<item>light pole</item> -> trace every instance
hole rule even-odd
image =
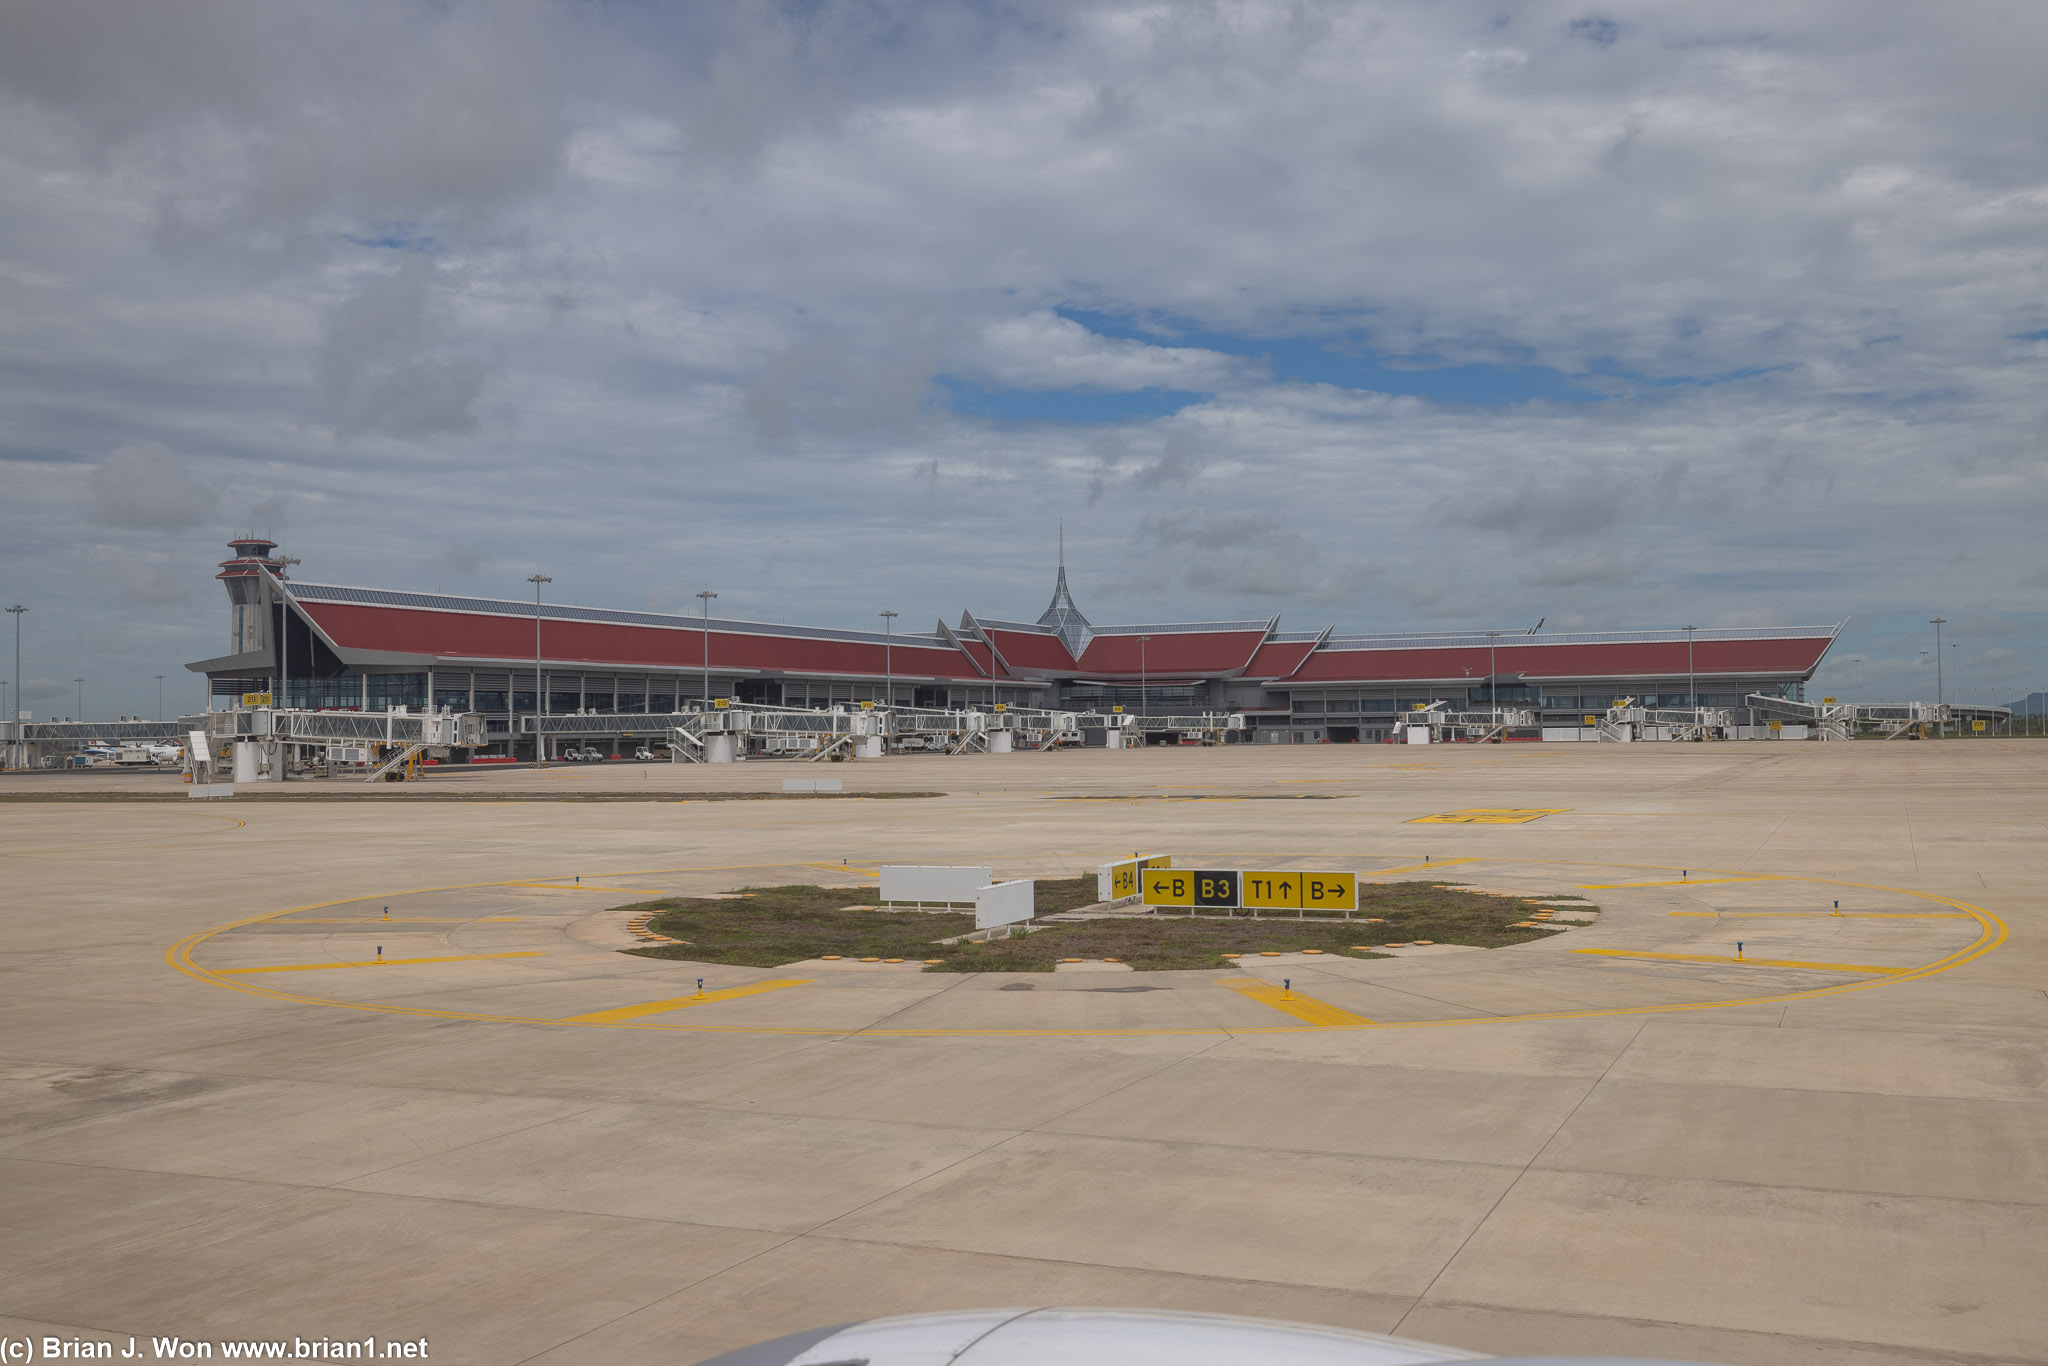
[[[710,602],[718,597],[717,593],[707,589],[698,592],[695,596],[701,600],[703,620],[703,673],[702,677],[703,707],[708,710],[710,705],[709,668],[709,642],[708,615]]]
[[[884,610],[878,614],[885,620],[885,705],[893,708],[894,703],[893,688],[893,622],[900,614],[893,610]]]
[[[289,675],[288,655],[290,602],[289,595],[284,586],[285,567],[302,563],[298,558],[290,556],[277,556],[271,561],[280,600],[279,685],[273,706],[288,707]]]
[[[536,763],[546,763],[545,739],[539,720],[545,716],[547,700],[542,676],[541,659],[541,585],[553,582],[551,577],[537,572],[525,580],[534,585],[535,599],[535,662],[536,696],[535,757]]]
[[[4,609],[14,618],[15,628],[15,661],[13,702],[17,712],[8,720],[19,721],[20,702],[23,695],[21,689],[21,628],[22,616],[29,610],[25,605],[15,604]]]
[[[1947,619],[1943,618],[1930,619],[1930,624],[1935,627],[1936,641],[1935,657],[1937,664],[1937,704],[1939,708],[1944,702],[1942,679],[1942,653],[1941,628]],[[1938,720],[1941,735],[1946,736],[1946,722],[1943,718]]]
[[[1139,702],[1139,713],[1142,718],[1148,715],[1148,682],[1146,656],[1146,645],[1152,637],[1141,635],[1137,638],[1140,648],[1141,692]]]
[[[1497,629],[1485,632],[1489,640],[1489,702],[1496,724],[1498,721],[1497,676],[1497,639],[1500,633]]]
[[[156,719],[160,724],[162,720],[163,706],[163,685],[166,675],[160,673],[153,676],[158,685],[158,702]]]
[[[1958,648],[1959,642],[1948,642],[1947,648],[1953,649]],[[1958,735],[1960,739],[1962,734],[1960,726],[1960,721],[1958,721]]]
[[[84,678],[80,677],[73,680],[77,687],[77,718],[81,723],[84,719],[83,701],[83,686]]]
[[[1696,679],[1694,660],[1694,634],[1698,628],[1693,625],[1687,625],[1681,628],[1686,633],[1688,649],[1688,708],[1697,710]]]

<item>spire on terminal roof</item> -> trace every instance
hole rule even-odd
[[[1091,626],[1073,600],[1065,577],[1063,520],[1060,524],[1058,566],[1055,590],[1051,603],[1038,620],[1038,625],[1051,628],[1074,658],[1078,659],[1092,638]]]

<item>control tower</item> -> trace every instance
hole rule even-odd
[[[278,543],[267,538],[251,535],[230,541],[234,557],[221,563],[218,578],[225,584],[232,606],[230,656],[269,652],[271,609],[278,597],[274,582],[284,567],[272,557]]]

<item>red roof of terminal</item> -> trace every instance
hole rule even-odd
[[[985,625],[983,630],[1012,670],[1035,670],[1058,674],[1072,673],[1077,664],[1057,636],[1037,632],[989,627]]]
[[[1141,667],[1152,680],[1242,677],[1282,687],[1481,680],[1497,668],[1502,678],[1615,680],[1723,675],[1808,677],[1831,646],[1839,627],[1738,629],[1701,628],[1690,642],[1681,630],[1498,635],[1490,640],[1483,632],[1341,637],[1277,634],[1275,621],[1089,627],[1074,613],[1068,625],[1085,644],[1077,661],[1052,628],[963,618],[957,633],[897,635],[712,619],[710,667],[727,672],[916,677],[977,682],[991,678],[1035,682],[1057,679],[1136,680]],[[514,601],[294,583],[288,586],[298,606],[338,650],[514,667],[533,658],[536,608]],[[543,658],[612,667],[688,670],[704,664],[705,633],[691,616],[546,604],[539,609]],[[268,572],[264,561],[235,561],[223,567],[232,572]]]
[[[1688,673],[1688,645],[1682,635],[1674,640],[1611,641],[1523,644],[1532,637],[1504,637],[1491,655],[1486,644],[1434,648],[1324,649],[1309,655],[1287,683],[1484,679],[1496,666],[1501,676],[1518,675],[1534,680],[1549,678],[1683,676]],[[1833,642],[1832,632],[1807,636],[1748,639],[1698,639],[1691,648],[1693,674],[1809,674]]]
[[[1142,670],[1155,677],[1169,673],[1187,673],[1208,676],[1234,675],[1244,669],[1268,633],[1263,626],[1257,630],[1185,632],[1166,632],[1148,635],[1141,651],[1139,633],[1119,634],[1096,632],[1077,665],[1092,677],[1125,674],[1136,680]]]
[[[1293,642],[1271,642],[1261,645],[1244,671],[1244,676],[1256,679],[1281,679],[1292,675],[1315,647],[1315,640]]]
[[[497,615],[302,601],[300,606],[338,648],[424,655],[449,660],[518,662],[532,657],[536,643],[533,616]],[[839,640],[747,633],[714,621],[710,636],[710,668],[725,670],[868,675],[892,670],[899,677],[979,678],[979,672],[953,648],[910,637],[886,646],[882,640]],[[685,669],[703,666],[705,633],[687,626],[649,627],[547,618],[540,622],[540,653],[545,659],[620,666]]]

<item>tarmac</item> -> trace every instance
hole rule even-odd
[[[318,780],[187,801],[175,773],[0,775],[0,1339],[187,1340],[428,1340],[431,1361],[681,1363],[795,1329],[906,1311],[1054,1303],[1205,1309],[1359,1327],[1498,1354],[1644,1355],[1737,1365],[2048,1361],[2048,912],[2048,742],[1921,742],[1271,747],[892,758],[831,766],[847,797],[781,797],[780,782],[824,769],[787,762],[443,771],[400,786]],[[864,887],[884,862],[985,864],[1008,876],[1073,876],[1132,853],[1170,853],[1178,866],[1356,870],[1365,882],[1428,878],[1557,901],[1565,932],[1504,950],[1409,948],[1369,961],[1291,954],[1217,971],[959,975],[823,960],[758,971],[637,957],[624,906],[657,895],[797,881]]]

